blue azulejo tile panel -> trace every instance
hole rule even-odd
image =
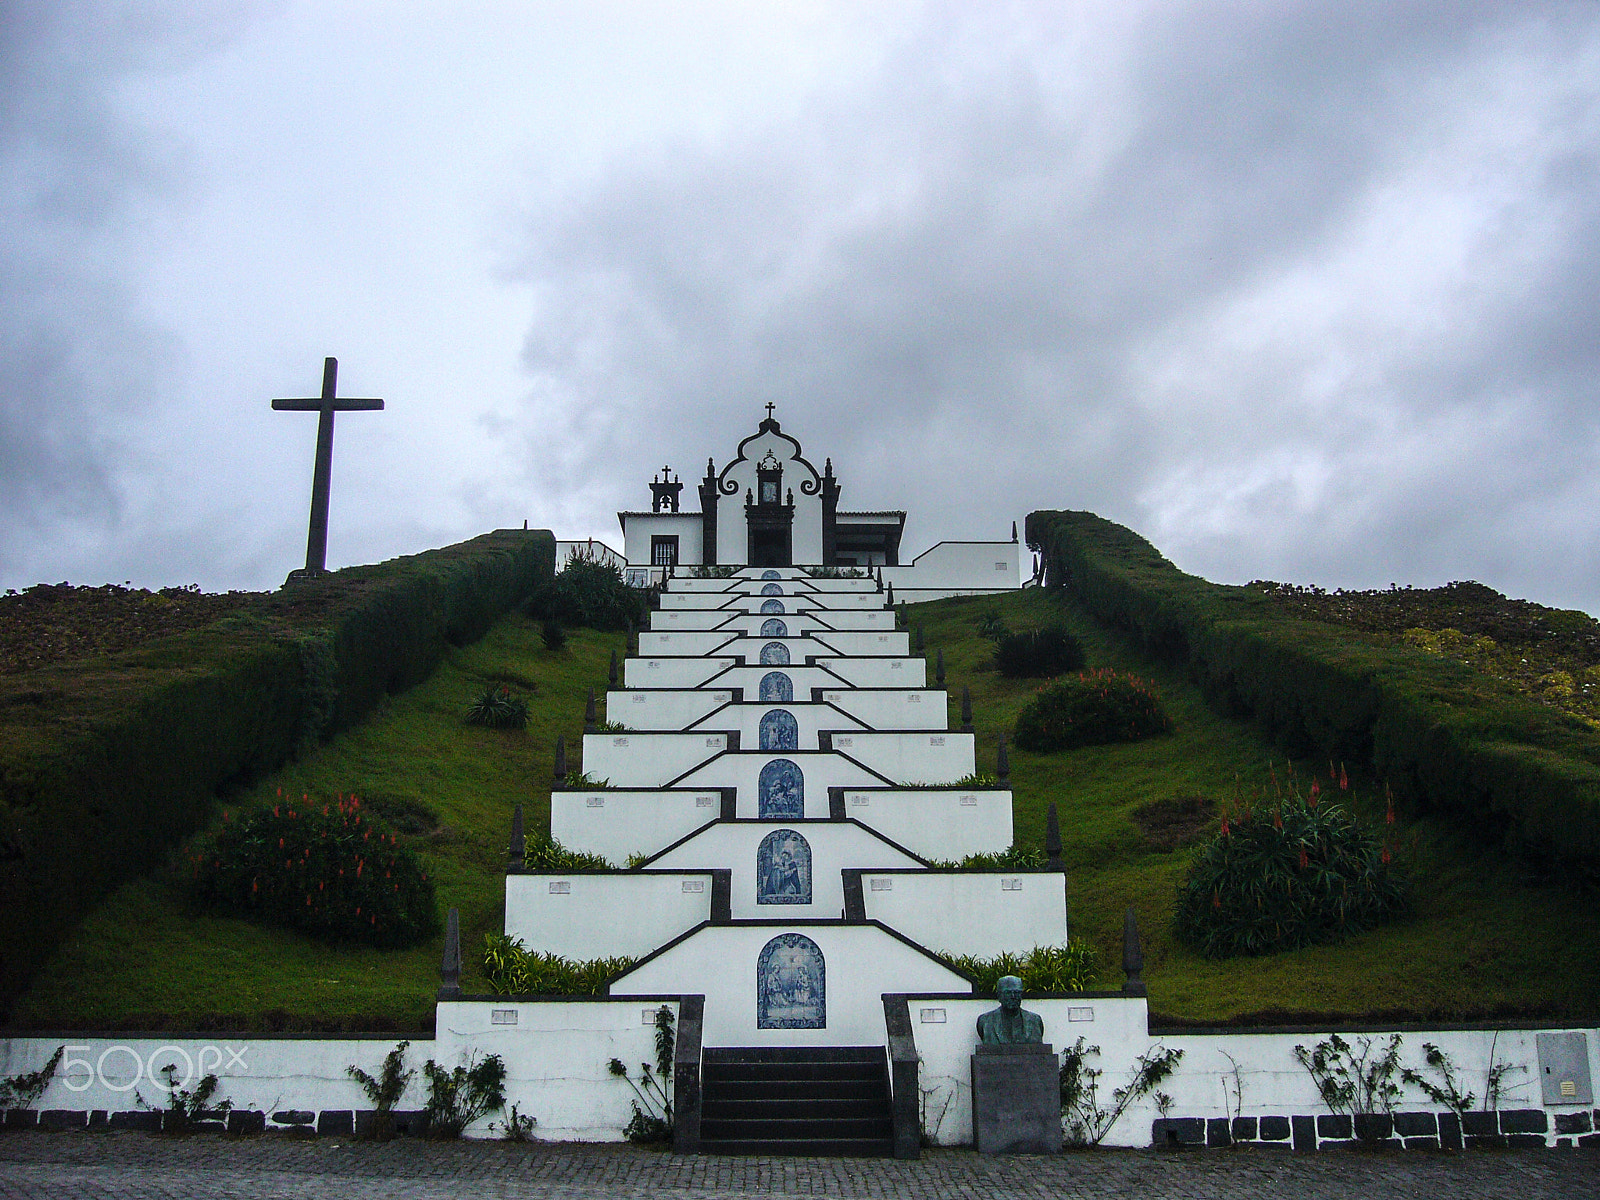
[[[774,671],[764,674],[758,685],[758,698],[761,703],[793,703],[794,695],[793,681],[786,673]]]
[[[759,657],[760,665],[789,665],[791,661],[790,653],[788,648],[783,642],[769,642],[762,646]],[[768,622],[769,624],[774,623],[781,624],[781,622]]]
[[[757,1027],[767,1029],[826,1028],[825,965],[820,948],[809,938],[797,933],[784,933],[772,938],[759,953],[757,975]]]
[[[761,604],[760,611],[763,614],[783,614],[787,612],[782,601],[777,599],[767,599]]]
[[[790,760],[780,758],[769,761],[762,769],[758,778],[758,816],[762,819],[800,819],[804,817],[804,776],[799,766]]]
[[[781,709],[775,709],[768,712],[762,717],[759,727],[759,750],[798,750],[798,722],[791,712]]]
[[[783,637],[787,636],[786,622],[774,618],[764,621],[761,626],[760,633],[762,637]]]
[[[781,586],[777,583],[765,583],[761,589],[760,594],[764,596],[780,596],[784,594]]]
[[[807,840],[794,829],[778,829],[767,835],[759,845],[757,853],[757,903],[761,905],[790,904],[810,904],[812,900],[812,854]]]
[[[761,578],[763,580],[776,580],[781,579],[780,573],[775,570],[768,569],[763,572]]]

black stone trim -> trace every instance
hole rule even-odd
[[[1202,1118],[1157,1118],[1152,1121],[1151,1145],[1159,1147],[1205,1146],[1207,1137],[1206,1121]]]
[[[737,787],[726,787],[720,789],[720,820],[730,822],[737,819]]]
[[[678,1155],[699,1153],[702,1104],[701,1073],[704,1009],[704,994],[683,995],[679,1001],[679,1012],[674,1057],[674,1113],[673,1148]]]
[[[1308,1115],[1296,1115],[1291,1118],[1293,1147],[1296,1152],[1312,1152],[1316,1150],[1317,1140],[1316,1118]]]
[[[712,878],[712,888],[710,912],[710,919],[713,924],[723,924],[731,922],[731,869],[715,868],[710,871]]]
[[[845,789],[841,786],[830,786],[828,790],[829,802],[829,821],[846,821],[844,794]]]
[[[896,1159],[912,1160],[920,1156],[921,1130],[919,1076],[919,1058],[906,994],[885,993],[881,997],[884,1008],[892,1099],[893,1131],[893,1154]]]
[[[848,923],[864,923],[866,918],[862,880],[864,870],[859,868],[846,868],[841,870],[842,878],[844,905],[842,919]]]

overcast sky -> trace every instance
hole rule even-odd
[[[1600,611],[1600,4],[1514,2],[1140,3],[661,2],[212,3],[0,0],[0,588],[59,581],[266,589],[303,562],[315,417],[270,410],[271,397],[315,395],[325,354],[339,357],[341,394],[384,397],[388,409],[337,420],[329,565],[374,561],[523,523],[620,545],[615,511],[648,506],[650,473],[667,461],[689,482],[754,429],[768,401],[815,462],[831,456],[849,508],[907,508],[906,550],[947,538],[1001,537],[1032,508],[1087,508],[1135,528],[1184,568],[1227,583],[1260,577],[1358,587],[1476,578],[1519,597]]]

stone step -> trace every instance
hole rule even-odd
[[[749,1155],[764,1155],[798,1157],[889,1157],[893,1150],[892,1138],[821,1138],[823,1139],[702,1141],[701,1153],[736,1156]]]

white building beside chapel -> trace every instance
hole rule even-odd
[[[905,511],[852,511],[839,508],[842,487],[828,458],[820,471],[805,457],[800,442],[783,431],[770,406],[757,431],[740,442],[733,458],[719,469],[710,458],[698,487],[699,512],[680,509],[683,482],[666,467],[651,481],[652,510],[619,512],[628,577],[638,587],[660,582],[669,574],[705,574],[694,568],[802,568],[871,569],[895,588],[895,596],[912,602],[952,595],[1010,591],[1020,587],[1020,560],[1014,524],[1009,541],[940,542],[908,562],[902,561],[901,543],[906,519]]]

